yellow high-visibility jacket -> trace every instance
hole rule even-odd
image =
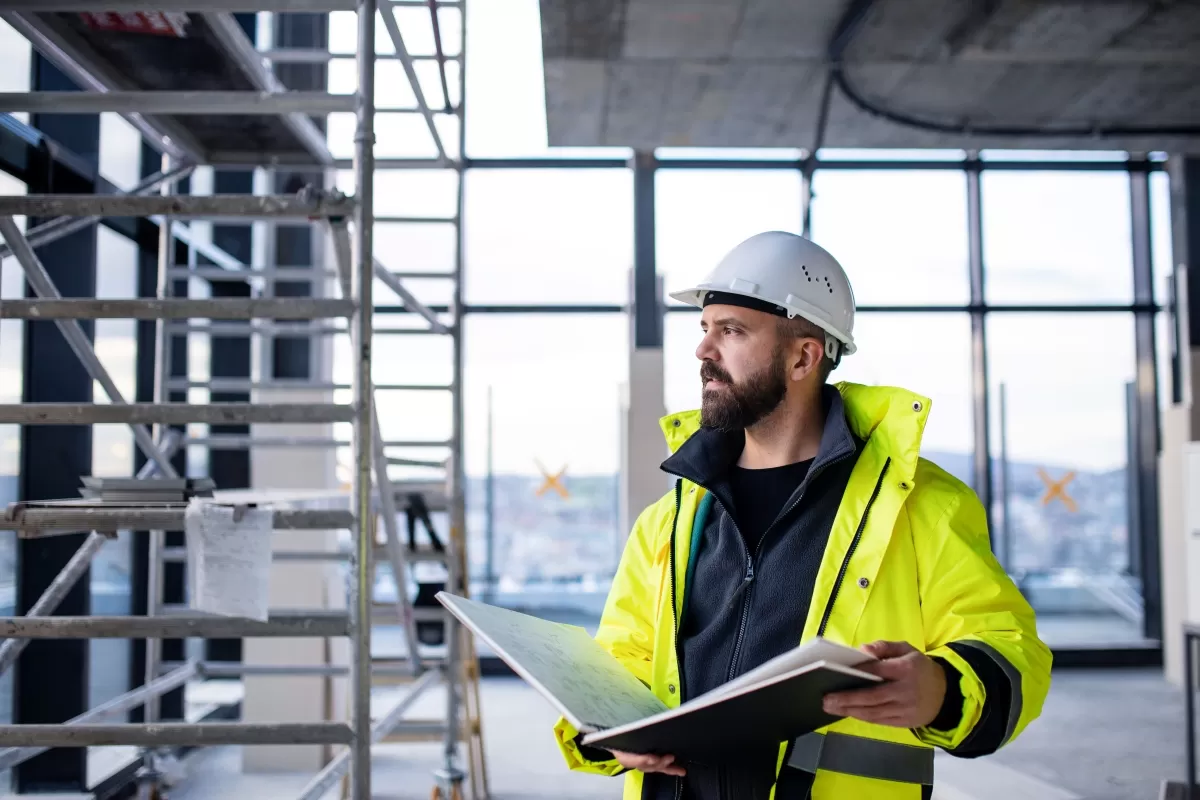
[[[906,641],[928,655],[943,658],[961,674],[962,722],[953,731],[911,730],[843,719],[808,737],[827,746],[790,747],[781,742],[778,771],[800,748],[810,752],[813,799],[870,798],[912,800],[928,795],[934,746],[953,752],[965,744],[984,716],[1005,708],[1006,718],[990,722],[1004,733],[988,750],[1008,743],[1039,715],[1050,685],[1051,653],[1037,635],[1033,610],[991,553],[983,506],[968,486],[918,455],[930,400],[901,389],[838,383],[851,431],[865,442],[842,498],[819,569],[801,640],[813,638],[827,613],[824,637],[855,647],[877,640]],[[670,708],[679,704],[675,621],[680,615],[695,515],[705,489],[681,479],[674,490],[640,514],[624,550],[595,638]],[[617,776],[624,770],[616,761],[588,761],[575,742],[578,731],[561,718],[553,731],[570,769]],[[928,781],[881,780],[869,760],[883,748],[912,762],[914,754]],[[661,423],[672,453],[699,428],[699,411],[665,417]],[[627,771],[623,800],[640,799],[643,774]]]

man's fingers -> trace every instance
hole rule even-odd
[[[900,641],[891,641],[879,640],[863,645],[861,649],[879,659],[897,658],[912,652],[916,652],[916,648],[906,642]]]
[[[852,709],[876,707],[890,703],[898,702],[905,694],[904,687],[894,683],[888,683],[883,685],[871,688],[832,693],[825,696],[823,706],[827,713],[838,714],[845,714]]]

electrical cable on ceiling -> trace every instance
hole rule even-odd
[[[1200,136],[1200,125],[1189,124],[1148,126],[1124,125],[1097,125],[1085,127],[1052,127],[951,123],[926,119],[880,105],[866,98],[853,84],[845,73],[845,54],[856,35],[860,32],[877,0],[852,0],[839,22],[827,52],[830,68],[830,77],[841,93],[861,111],[895,124],[941,134],[1011,137],[1097,138],[1129,136]]]

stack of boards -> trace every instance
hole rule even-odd
[[[442,604],[583,734],[581,743],[597,748],[637,753],[671,754],[679,761],[718,763],[790,740],[823,727],[840,718],[822,710],[825,693],[868,687],[882,679],[858,668],[876,659],[864,652],[821,638],[813,639],[711,691],[671,709],[581,627],[557,623],[442,592],[436,596]]]
[[[79,491],[83,498],[118,504],[135,504],[156,503],[171,504],[185,503],[192,497],[212,496],[215,485],[210,478],[153,478],[147,479],[82,477],[83,488]]]

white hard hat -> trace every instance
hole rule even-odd
[[[687,289],[670,293],[673,299],[701,308],[710,303],[731,299],[740,304],[793,318],[799,316],[826,330],[826,353],[835,361],[856,351],[853,336],[855,301],[849,280],[839,262],[824,249],[802,236],[780,231],[770,231],[753,235],[733,248],[699,284]]]

